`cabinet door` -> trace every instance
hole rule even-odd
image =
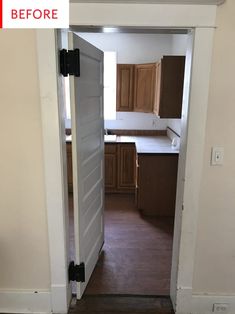
[[[121,190],[128,192],[134,192],[135,188],[136,166],[136,158],[135,145],[133,144],[119,144],[118,147],[118,189]]]
[[[154,112],[153,111],[154,100],[155,92],[155,67],[156,69],[155,63],[150,63],[152,64],[141,64],[135,65],[135,72],[134,77],[135,75],[134,96],[134,111],[150,113]]]
[[[72,151],[71,142],[67,142],[66,144],[67,156],[67,174],[68,188],[69,192],[73,192],[73,181],[72,164]]]
[[[117,100],[116,109],[118,111],[133,111],[133,85],[134,65],[132,64],[118,64],[117,67],[117,97],[116,102]]]
[[[159,94],[158,115],[162,118],[181,118],[182,105],[183,91],[184,78],[185,56],[164,56],[161,62],[159,78],[160,77],[159,85],[160,83],[159,90]]]
[[[138,207],[142,212],[143,214],[151,216],[174,216],[175,210],[176,186],[177,180],[178,158],[178,154],[162,154],[150,155],[144,154],[139,156],[139,165],[138,188]]]
[[[116,190],[117,186],[117,175],[116,177],[117,171],[117,161],[116,148],[116,144],[105,144],[105,188],[106,192],[110,191],[111,192]]]

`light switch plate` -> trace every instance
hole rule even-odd
[[[211,160],[211,165],[213,166],[217,165],[221,165],[223,164],[224,154],[224,148],[222,147],[212,147]]]

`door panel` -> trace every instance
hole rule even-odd
[[[134,69],[134,65],[132,64],[117,64],[117,111],[133,111],[133,85]]]
[[[155,78],[155,63],[151,63],[149,64],[141,64],[135,65],[135,77],[134,98],[134,111],[144,112],[148,113],[152,113],[153,111],[154,98]]]
[[[118,188],[124,190],[122,189],[126,189],[129,191],[133,190],[133,192],[135,187],[136,165],[136,156],[135,145],[133,144],[119,144],[118,149]]]
[[[104,200],[103,192],[104,194],[103,166],[104,162],[103,117],[103,53],[99,50],[74,34],[70,34],[69,43],[69,49],[79,48],[80,52],[80,77],[70,77],[71,97],[72,129],[73,178],[74,206],[75,232],[76,264],[85,263],[85,283],[78,283],[77,288],[77,298],[81,298],[87,284],[98,259],[104,240],[103,220]]]
[[[116,154],[105,154],[105,188],[108,189],[116,189],[116,173],[117,169],[116,164]]]

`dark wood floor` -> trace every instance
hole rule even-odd
[[[105,243],[98,262],[85,292],[86,295],[98,295],[102,294],[109,295],[145,295],[169,296],[172,247],[173,219],[161,217],[153,218],[143,217],[136,209],[134,203],[134,197],[131,195],[118,195],[113,194],[105,196]],[[73,238],[73,230],[71,233],[71,258],[74,259]],[[72,204],[72,197],[70,197],[70,206],[71,212],[70,219],[71,225],[73,225]]]
[[[133,195],[114,195],[106,195],[105,206],[105,243],[98,262],[85,292],[88,295],[106,294],[149,295],[168,296],[170,291],[170,279],[172,248],[173,219],[168,217],[149,218],[141,216],[135,207]]]
[[[169,296],[170,275],[173,231],[173,219],[160,217],[156,218],[149,218],[141,216],[134,206],[134,197],[130,195],[106,195],[105,200],[105,244],[101,253],[99,260],[82,299],[76,301],[74,305],[70,308],[69,314],[137,314],[142,313],[169,314],[173,314],[172,306]],[[71,232],[70,236],[71,246],[71,257],[74,258],[73,207],[72,198],[70,195],[70,218]]]
[[[71,306],[69,314],[144,314],[173,314],[172,306],[169,297],[158,297],[124,296],[103,296],[84,296],[81,300],[77,301],[75,305]]]

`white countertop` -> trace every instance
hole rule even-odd
[[[132,143],[136,145],[136,150],[138,154],[178,154],[179,152],[179,145],[175,146],[172,146],[172,140],[167,136],[123,136],[109,135],[105,135],[104,138],[105,143]],[[71,142],[71,134],[70,136],[66,136],[66,142]]]
[[[179,152],[179,147],[177,146],[172,146],[171,141],[168,136],[120,136],[106,135],[105,138],[105,143],[134,143],[136,146],[136,150],[138,154],[149,154],[153,153],[164,154],[178,154]]]

